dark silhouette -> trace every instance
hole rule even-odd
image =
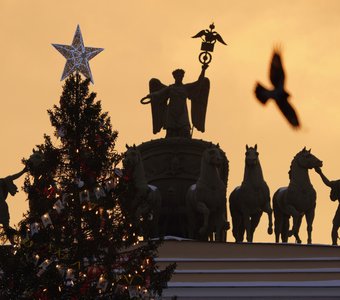
[[[214,24],[215,23],[213,23],[209,26],[210,30],[204,29],[206,30],[202,30],[192,37],[192,38],[196,38],[200,37],[201,38],[203,37],[205,42],[214,44],[217,41],[225,45],[227,45],[222,38],[220,34],[219,34],[215,31],[213,31],[215,27]]]
[[[158,237],[159,233],[158,225],[161,203],[161,195],[159,189],[155,186],[148,184],[146,179],[142,160],[140,152],[134,144],[132,147],[126,146],[127,150],[124,155],[123,163],[125,176],[128,183],[128,190],[130,186],[132,188],[128,191],[133,195],[132,199],[128,198],[131,202],[126,204],[131,215],[133,215],[137,224],[141,221],[145,220],[148,223],[143,233],[145,237]]]
[[[307,170],[322,166],[322,161],[313,155],[310,150],[306,150],[305,146],[301,151],[296,154],[291,163],[289,174],[290,181],[288,187],[280,187],[275,193],[273,197],[273,206],[275,221],[275,240],[278,244],[281,235],[282,242],[288,242],[288,237],[294,235],[297,243],[301,243],[301,240],[298,235],[303,215],[306,218],[308,238],[307,243],[312,244],[312,226],[315,214],[316,198],[316,192],[312,185]],[[293,228],[289,232],[289,219],[291,215],[293,218]]]
[[[187,214],[188,222],[188,238],[198,238],[202,240],[208,240],[209,235],[210,236],[216,231],[216,241],[226,241],[226,232],[229,228],[226,218],[226,185],[222,181],[218,170],[223,162],[223,157],[219,148],[214,146],[211,146],[204,151],[202,155],[200,175],[197,182],[189,187],[186,197]],[[197,220],[203,216],[203,224],[200,224],[198,231],[196,228]]]
[[[338,235],[338,230],[340,226],[340,180],[336,180],[330,181],[322,172],[321,168],[315,168],[315,171],[319,174],[325,185],[326,185],[331,188],[330,197],[331,200],[334,201],[338,200],[339,201],[339,205],[335,214],[332,223],[333,223],[332,232],[331,230],[332,245],[337,245]]]
[[[244,234],[246,230],[247,241],[252,243],[255,230],[258,225],[263,212],[267,212],[269,221],[268,228],[268,234],[272,234],[273,231],[272,226],[272,210],[270,206],[270,190],[264,179],[259,159],[259,154],[257,151],[257,144],[253,147],[249,147],[246,145],[244,178],[241,186],[236,187],[230,195],[229,200],[230,209],[233,227],[232,231],[236,242],[243,242]]]
[[[10,220],[9,209],[6,200],[9,192],[10,196],[14,196],[18,191],[18,187],[14,184],[13,180],[17,179],[27,171],[26,167],[23,170],[16,174],[8,176],[4,178],[0,178],[0,222],[3,226],[4,231],[7,237],[12,244],[14,244],[14,240],[13,240],[15,232],[17,232],[12,228],[11,228],[9,224]]]
[[[196,127],[199,131],[204,132],[205,130],[205,119],[209,92],[210,84],[209,79],[204,77],[205,71],[208,66],[208,65],[202,65],[202,71],[197,81],[192,83],[183,84],[184,70],[178,69],[172,73],[175,80],[174,84],[167,86],[162,84],[159,79],[152,78],[149,83],[150,92],[147,96],[141,99],[141,104],[147,104],[151,102],[153,125],[153,133],[156,134],[163,128],[167,130],[166,137],[181,137],[190,138],[192,134],[190,126],[189,116],[187,106],[186,99],[192,100],[191,109],[191,115],[193,127]],[[145,100],[150,98],[150,101],[143,101]]]
[[[199,54],[199,60],[203,65],[208,64],[212,61],[212,56],[209,52],[213,52],[216,41],[218,41],[223,44],[227,45],[222,38],[214,29],[215,27],[213,22],[209,27],[209,29],[202,30],[192,37],[193,38],[200,38],[202,39],[201,50],[204,51]]]
[[[270,68],[270,80],[274,87],[274,89],[267,89],[258,82],[256,86],[255,93],[257,98],[262,104],[266,104],[270,98],[276,101],[279,108],[285,117],[288,121],[294,128],[298,128],[300,125],[297,114],[294,109],[291,105],[288,100],[289,94],[285,91],[284,86],[285,75],[282,64],[280,52],[275,48],[273,55]]]

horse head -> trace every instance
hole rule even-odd
[[[254,147],[250,147],[247,145],[246,144],[245,162],[247,166],[254,166],[258,164],[259,162],[259,157],[258,159],[259,154],[257,151],[257,145],[256,143]]]
[[[218,168],[219,167],[220,167],[223,161],[223,159],[221,153],[221,152],[218,147],[214,146],[211,146],[204,151],[202,158],[202,163],[206,164],[207,165],[211,165]]]
[[[127,150],[124,155],[123,161],[122,161],[124,169],[131,171],[141,162],[141,155],[139,151],[135,145],[134,145],[130,147],[127,145],[126,144]]]
[[[312,169],[318,167],[322,167],[323,163],[322,161],[312,154],[311,153],[311,149],[307,150],[305,146],[296,156],[295,158],[299,166],[306,169]]]

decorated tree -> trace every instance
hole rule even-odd
[[[55,105],[48,112],[57,140],[53,144],[51,136],[45,135],[43,144],[37,145],[30,158],[24,161],[28,171],[23,188],[28,195],[29,211],[19,224],[17,238],[14,246],[2,249],[0,261],[0,298],[17,299],[112,299],[149,298],[161,293],[162,289],[170,278],[175,266],[171,265],[160,271],[155,261],[159,241],[144,240],[140,244],[137,225],[132,222],[127,210],[122,210],[122,201],[128,201],[133,195],[127,190],[129,186],[123,173],[117,166],[123,157],[115,149],[117,134],[112,128],[108,114],[102,112],[101,102],[96,100],[96,94],[89,91],[89,85],[92,78],[91,73],[81,72],[88,78],[82,79],[79,73],[72,74],[71,68],[64,85],[59,105]],[[76,33],[73,43],[82,41],[79,27],[80,38]],[[97,48],[83,48],[84,54],[89,49]]]

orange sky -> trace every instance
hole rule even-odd
[[[85,46],[101,47],[106,49],[90,62],[95,84],[91,87],[102,101],[104,111],[108,111],[112,120],[113,127],[119,131],[118,150],[123,151],[125,145],[163,137],[164,133],[152,135],[150,108],[139,103],[139,99],[148,93],[148,80],[154,76],[166,84],[172,83],[171,71],[179,67],[186,70],[185,82],[195,81],[201,71],[198,59],[200,41],[189,37],[213,23],[229,46],[217,45],[206,75],[212,81],[208,108],[205,134],[194,132],[194,137],[220,144],[226,153],[230,162],[230,172],[227,194],[236,186],[240,184],[243,178],[245,145],[257,143],[264,175],[272,194],[280,187],[288,184],[288,172],[291,160],[305,145],[324,162],[323,172],[331,179],[340,179],[339,139],[340,125],[337,117],[340,111],[340,91],[338,87],[340,76],[340,29],[339,24],[340,2],[336,0],[259,1],[205,1],[155,0],[115,1],[103,0],[95,2],[86,0],[68,1],[36,1],[2,0],[0,4],[1,62],[0,82],[1,86],[0,135],[2,142],[0,161],[0,176],[6,176],[22,169],[21,158],[29,156],[34,146],[43,142],[43,133],[53,135],[46,110],[58,103],[63,83],[60,78],[66,61],[50,44],[71,44],[77,24],[81,27]],[[293,131],[272,103],[264,107],[255,99],[253,92],[256,80],[269,86],[268,69],[273,47],[279,43],[283,48],[283,60],[287,76],[286,87],[292,96],[291,100],[299,114],[303,127],[301,131]],[[338,204],[329,201],[329,189],[323,185],[320,178],[312,170],[311,179],[318,195],[312,242],[330,244],[331,223]],[[16,224],[27,209],[26,194],[21,190],[16,196],[7,199],[10,208],[12,224]],[[253,239],[258,242],[273,242],[275,237],[266,235],[267,219],[264,215]],[[305,224],[304,220],[301,229],[301,237],[306,243]],[[234,241],[229,231],[227,241]],[[15,183],[22,187],[22,178]]]

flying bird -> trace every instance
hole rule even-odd
[[[294,109],[288,101],[289,93],[285,91],[284,86],[285,75],[284,70],[282,65],[280,52],[278,49],[274,49],[273,55],[270,68],[270,80],[274,87],[273,89],[267,89],[258,82],[256,86],[255,93],[257,98],[262,104],[266,104],[268,99],[273,99],[276,103],[283,114],[290,124],[295,128],[299,128],[300,126],[299,120],[297,115]]]

